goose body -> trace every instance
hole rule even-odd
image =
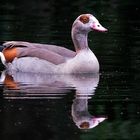
[[[85,14],[81,15],[75,20],[73,24],[71,33],[73,42],[74,43],[75,51],[72,51],[63,47],[58,46],[54,45],[43,44],[26,42],[18,41],[10,41],[6,42],[3,44],[4,48],[2,52],[0,52],[0,54],[2,62],[6,67],[9,71],[20,71],[24,72],[43,73],[63,74],[82,73],[98,73],[99,71],[99,63],[95,55],[90,49],[88,46],[88,42],[87,40],[89,31],[96,30],[103,32],[107,31],[92,14]]]

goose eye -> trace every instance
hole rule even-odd
[[[88,23],[89,21],[89,17],[85,15],[81,16],[79,20],[84,24]]]

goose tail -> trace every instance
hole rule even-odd
[[[3,65],[6,66],[6,60],[4,54],[2,52],[4,48],[3,44],[2,46],[3,42],[0,42],[0,58]]]

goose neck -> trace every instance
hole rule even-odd
[[[88,44],[88,33],[83,33],[78,31],[72,30],[72,38],[76,51],[76,52],[84,49],[89,49]]]

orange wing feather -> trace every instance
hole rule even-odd
[[[15,57],[17,57],[17,48],[15,47],[11,48],[5,48],[3,51],[3,53],[5,57],[7,63],[10,62],[12,62]]]

